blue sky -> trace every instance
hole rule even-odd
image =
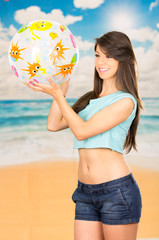
[[[75,16],[82,16],[84,20],[69,25],[70,30],[76,35],[81,35],[83,39],[91,40],[95,37],[104,33],[112,29],[110,21],[114,14],[120,11],[122,12],[123,10],[131,13],[135,21],[134,26],[135,28],[139,28],[145,26],[149,26],[153,28],[153,29],[157,29],[156,24],[159,20],[159,7],[154,7],[151,11],[149,10],[150,4],[154,1],[148,0],[138,0],[134,1],[130,0],[107,0],[98,7],[93,9],[85,8],[87,9],[76,8],[72,0],[66,0],[68,1],[62,0],[58,1],[52,0],[37,0],[32,1],[30,0],[25,1],[17,0],[11,0],[7,1],[1,0],[0,7],[0,15],[1,21],[5,27],[9,27],[10,24],[13,24],[16,28],[20,28],[21,24],[18,23],[14,18],[16,11],[20,9],[25,9],[31,6],[39,6],[43,12],[48,13],[55,9],[61,9],[64,15],[65,16],[69,14]]]
[[[0,70],[0,94],[1,98],[12,98],[13,94],[10,86],[10,91],[3,82],[5,77],[10,83],[10,79],[14,79],[12,73],[8,69],[8,47],[11,39],[19,28],[30,21],[42,18],[47,18],[65,25],[68,27],[76,38],[79,47],[80,55],[79,65],[75,74],[74,74],[70,91],[70,96],[73,96],[76,92],[79,97],[84,92],[89,90],[92,83],[93,71],[93,55],[94,39],[109,31],[116,30],[125,32],[130,38],[133,44],[135,53],[138,61],[140,74],[139,85],[141,89],[141,95],[146,96],[159,96],[159,87],[158,80],[159,72],[158,68],[159,56],[159,0],[76,0],[59,1],[51,0],[35,0],[33,1],[29,0],[25,1],[19,0],[0,0],[0,68],[4,71]],[[22,96],[33,96],[24,90],[25,94]],[[15,86],[17,80],[12,80]],[[20,97],[20,93],[16,94]]]

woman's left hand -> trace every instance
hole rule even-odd
[[[37,83],[36,81],[32,80],[31,81],[26,83],[26,87],[27,86],[32,89],[32,90],[46,93],[54,97],[55,98],[60,94],[62,94],[62,92],[59,85],[52,81],[52,80],[49,76],[47,79],[50,84],[45,84]]]

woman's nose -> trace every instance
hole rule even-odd
[[[107,62],[107,61],[106,57],[101,57],[98,59],[98,63],[101,64],[106,64]]]

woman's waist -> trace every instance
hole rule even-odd
[[[106,161],[108,158],[108,160],[119,159],[124,159],[122,154],[116,151],[111,150],[113,149],[105,148],[81,148],[77,151],[79,152],[79,157],[80,159],[88,164],[90,163],[91,164],[93,160],[100,159],[102,162],[102,160]]]
[[[94,168],[86,167],[81,167],[79,164],[78,173],[78,180],[86,184],[99,184],[105,182],[111,181],[125,176],[131,173],[131,169],[127,166],[118,166],[118,165],[114,168],[113,166],[109,166],[93,167]]]
[[[97,183],[109,181],[126,175],[130,173],[131,171],[124,159],[122,154],[109,150],[108,149],[104,151],[103,149],[91,149],[91,151],[86,150],[82,148],[79,152],[79,166],[78,173],[79,181],[92,184],[97,184]]]

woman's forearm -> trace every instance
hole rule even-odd
[[[60,109],[55,99],[52,102],[48,117],[47,124],[47,129],[53,131],[55,131],[59,129],[60,125],[60,123],[63,117]]]
[[[60,130],[68,127],[67,123],[64,119],[58,104],[57,103],[55,99],[54,99],[51,105],[50,111],[48,116],[47,125],[47,129],[51,131],[58,131]],[[70,78],[69,80],[62,84],[61,86],[61,90],[64,96],[66,96],[68,90]]]
[[[75,136],[78,140],[81,140],[81,137],[83,133],[84,129],[86,125],[86,123],[83,119],[79,117],[77,113],[71,108],[62,94],[58,94],[55,98],[56,101],[59,106],[62,115],[66,121],[69,127]]]
[[[27,83],[27,86],[34,90],[35,91],[40,91],[48,94],[54,97],[54,99],[49,112],[47,126],[48,130],[53,131],[59,131],[57,130],[63,129],[67,127],[71,127],[70,128],[78,140],[82,140],[80,138],[84,131],[86,124],[86,122],[81,118],[78,115],[69,105],[66,100],[64,96],[67,91],[69,82],[69,80],[62,85],[62,90],[59,85],[54,82],[49,78],[48,77],[48,82],[49,80],[50,84],[42,84],[38,83],[33,80],[34,85],[30,84],[32,83]]]

